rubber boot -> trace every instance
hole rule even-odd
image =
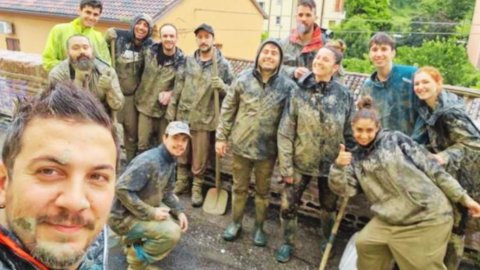
[[[223,239],[227,241],[233,241],[237,239],[241,232],[242,228],[240,223],[233,222],[228,225],[223,234]]]
[[[241,232],[242,228],[242,224],[247,197],[247,194],[232,192],[232,215],[233,221],[227,227],[223,234],[223,239],[227,241],[233,241],[237,239]]]
[[[177,167],[177,176],[175,186],[174,193],[178,195],[183,193],[188,192],[190,171],[188,166],[186,165],[180,165],[180,163]]]
[[[193,180],[192,194],[191,198],[193,207],[198,207],[202,206],[204,198],[203,197],[202,190],[202,186],[204,181],[203,177],[201,177],[195,176]]]
[[[267,241],[267,236],[263,228],[264,220],[265,222],[267,212],[268,204],[268,199],[261,198],[257,195],[255,198],[255,226],[256,228],[254,232],[254,243],[256,246],[260,246],[262,247],[266,245]]]

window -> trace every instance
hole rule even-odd
[[[6,38],[6,40],[7,50],[16,51],[20,51],[20,44],[19,39],[13,38]]]
[[[280,16],[276,16],[276,24],[279,25],[281,24],[281,17]]]
[[[336,0],[335,3],[335,12],[343,12],[344,10],[344,1],[342,0]]]

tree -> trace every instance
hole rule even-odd
[[[347,18],[358,16],[367,20],[370,25],[372,25],[375,31],[388,31],[391,27],[391,23],[392,15],[388,4],[388,0],[356,0],[354,1],[346,1],[345,5]]]
[[[342,24],[340,28],[334,30],[335,38],[339,38],[344,40],[347,45],[347,49],[345,55],[347,57],[365,58],[362,56],[369,51],[368,44],[370,38],[372,34],[372,26],[368,23],[366,23],[364,19],[358,16],[352,16],[349,20]]]

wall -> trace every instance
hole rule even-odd
[[[480,0],[476,0],[476,3],[473,17],[472,21],[471,30],[467,47],[469,58],[472,64],[478,68],[480,68]]]
[[[202,1],[195,0],[191,1],[183,1],[156,22],[157,27],[165,23],[171,23],[175,24],[179,31],[179,35],[178,46],[188,54],[193,53],[197,48],[193,31],[196,27],[202,23],[208,23],[215,29],[215,42],[223,44],[222,52],[229,57],[241,59],[253,59],[261,40],[263,17],[252,2],[248,0],[216,0]]]

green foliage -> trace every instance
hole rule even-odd
[[[335,37],[342,39],[346,42],[347,46],[345,57],[351,57],[362,58],[364,53],[368,52],[368,43],[370,38],[372,34],[371,25],[367,23],[364,19],[358,16],[355,16],[350,18],[347,22],[343,23],[340,28],[334,29]]]
[[[269,33],[267,31],[263,31],[265,32],[262,32],[261,37],[261,42],[262,42],[269,38]]]
[[[366,59],[352,58],[347,58],[342,61],[344,69],[347,71],[354,72],[369,74],[374,72],[374,68],[371,63],[370,60]]]
[[[421,47],[408,47],[404,46],[397,49],[397,56],[395,62],[410,65],[419,66],[419,67],[428,65],[433,66],[439,69],[443,76],[446,84],[457,85],[468,87],[476,87],[480,86],[480,73],[470,64],[465,47],[455,39],[442,40],[441,38],[436,40],[424,42]]]
[[[376,30],[381,31],[388,31],[391,27],[391,23],[392,15],[388,5],[389,0],[356,0],[354,1],[346,1],[345,7],[346,9],[347,18],[354,16],[358,16],[365,19],[369,20],[369,24],[371,24]]]

